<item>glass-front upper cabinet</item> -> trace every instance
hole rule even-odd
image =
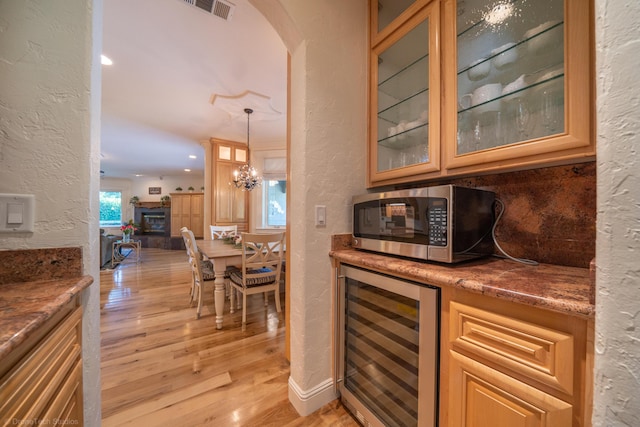
[[[439,139],[440,77],[439,48],[437,34],[440,18],[438,1],[372,1],[372,29],[383,23],[387,24],[379,33],[375,41],[372,37],[371,55],[370,152],[370,184],[385,183],[401,180],[402,177],[418,175],[439,169],[440,161]]]
[[[590,3],[578,0],[446,0],[444,19],[456,25],[444,26],[448,48],[443,48],[444,55],[445,91],[445,112],[443,118],[445,137],[445,169],[465,168],[490,170],[504,167],[504,161],[510,161],[517,167],[576,157],[586,157],[595,153],[591,124],[592,110],[590,31]]]

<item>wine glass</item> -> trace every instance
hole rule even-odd
[[[559,107],[556,98],[551,91],[545,90],[542,96],[542,107],[541,105],[542,121],[543,125],[547,131],[547,134],[553,134],[557,129],[559,121],[560,108]]]
[[[480,120],[477,120],[475,124],[473,132],[475,144],[475,151],[479,151],[480,147],[480,143],[482,142],[482,126]]]
[[[519,135],[520,135],[520,140],[524,140],[528,138],[527,130],[527,126],[529,122],[530,116],[529,110],[527,106],[522,97],[518,97],[516,104],[516,123]]]

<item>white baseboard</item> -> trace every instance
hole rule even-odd
[[[301,389],[293,379],[289,376],[288,385],[289,392],[288,394],[289,400],[297,411],[301,416],[306,416],[339,397],[334,393],[333,380],[330,378],[319,384],[311,389],[305,391]]]

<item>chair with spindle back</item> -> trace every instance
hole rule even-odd
[[[274,291],[276,308],[277,312],[281,312],[280,301],[280,280],[284,250],[284,233],[261,234],[247,233],[242,233],[242,268],[230,271],[230,282],[233,289],[242,294],[242,329],[246,330],[247,295],[265,293],[265,307],[268,303],[267,292]],[[234,303],[234,293],[231,292],[231,306],[233,311]]]

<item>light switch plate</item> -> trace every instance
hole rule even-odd
[[[0,193],[0,233],[9,233],[34,232],[35,203],[35,196],[23,194],[10,194]]]
[[[318,226],[322,227],[326,226],[326,206],[324,205],[316,205],[315,208],[315,225]]]

